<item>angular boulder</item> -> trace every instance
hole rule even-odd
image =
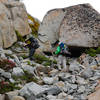
[[[75,47],[96,47],[100,46],[100,14],[95,10],[88,4],[82,4],[78,5],[67,8],[67,11],[63,20],[60,26],[59,31],[60,40],[66,41],[67,45]]]
[[[17,2],[0,2],[0,31],[1,29],[0,34],[0,47],[6,48],[10,47],[13,43],[17,41],[16,31],[15,33],[16,29],[22,36],[26,35],[30,33],[30,28],[28,22],[27,14],[24,4],[20,2],[16,1]]]
[[[44,17],[39,29],[38,34],[39,32],[39,39],[43,42],[45,42],[49,40],[51,44],[52,43],[55,42],[59,37],[58,36],[59,28],[62,21],[65,15],[66,11],[65,9],[67,9],[65,8],[63,9],[55,9],[47,12],[47,13]]]
[[[83,48],[96,47],[100,46],[100,15],[95,9],[94,10],[90,4],[81,4],[77,5],[65,8],[60,9],[56,9],[49,11],[48,12],[44,17],[44,18],[38,32],[39,32],[39,38],[41,41],[46,43],[48,40],[51,43],[53,43],[58,39],[62,41],[66,42],[69,47],[73,47],[78,49]]]

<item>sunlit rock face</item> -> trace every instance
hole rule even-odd
[[[0,5],[0,47],[6,48],[10,47],[13,43],[17,41],[17,37],[15,31],[16,30],[23,36],[29,34],[30,32],[30,28],[28,22],[27,13],[25,7],[23,3],[16,1],[18,2],[8,2],[10,1],[6,2],[6,0],[2,1],[4,0],[1,0]]]
[[[59,29],[59,33],[60,39],[66,41],[66,42],[69,46],[80,47],[98,47],[100,44],[100,14],[96,11],[88,4],[81,4],[83,5],[79,5],[67,8],[67,11],[63,20]]]

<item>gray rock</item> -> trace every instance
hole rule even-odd
[[[9,100],[25,100],[23,97],[19,96],[15,96],[11,99]]]
[[[0,75],[2,76],[9,79],[11,78],[11,73],[7,72],[4,72]]]
[[[69,71],[75,72],[74,71],[80,72],[82,68],[80,64],[75,60],[70,64],[69,69]]]
[[[53,86],[51,87],[45,91],[46,94],[51,95],[58,95],[61,91],[61,89],[60,88],[56,86]]]
[[[80,84],[82,84],[80,85],[85,84],[83,85],[88,84],[88,80],[87,82],[85,79],[78,76],[76,76],[76,83]]]
[[[10,55],[12,55],[12,51],[10,50],[3,50],[4,53]]]
[[[2,69],[0,67],[0,75],[6,78],[10,79],[11,77],[11,73],[7,72],[6,72]]]
[[[33,98],[37,97],[42,96],[40,95],[44,95],[43,94],[47,89],[48,88],[43,88],[43,87],[33,82],[26,84],[19,92],[20,95],[26,97],[27,99],[32,95],[35,97]]]
[[[60,80],[64,81],[68,81],[70,83],[75,83],[76,81],[76,80],[75,76],[68,73],[65,74],[61,76],[59,76]]]
[[[45,84],[49,84],[50,85],[56,83],[54,82],[58,82],[58,77],[45,77],[44,76],[43,81]]]
[[[50,95],[49,95],[46,97],[50,100],[52,99],[56,100],[56,96]]]
[[[21,66],[21,64],[17,56],[15,54],[11,56],[15,57],[14,58],[14,60],[18,66]]]
[[[24,71],[19,67],[15,67],[17,68],[13,68],[12,76],[13,75],[19,77],[19,76],[23,76],[24,75]]]
[[[66,81],[65,83],[66,84],[64,89],[63,87],[64,91],[68,94],[72,94],[70,93],[76,92],[77,88],[78,88],[77,84],[71,84]]]
[[[33,67],[29,65],[22,64],[22,66],[23,70],[24,70],[31,74],[34,74],[35,67]]]
[[[57,96],[57,99],[61,99],[65,100],[65,99],[67,96],[67,94],[63,92],[61,93]]]
[[[6,60],[6,55],[3,53],[1,53],[0,56],[1,58],[5,58]]]
[[[63,9],[56,9],[49,11],[48,11],[43,20],[41,26],[40,24],[39,32],[37,32],[41,35],[39,35],[39,39],[43,42],[45,42],[49,40],[51,44],[52,43],[55,42],[58,38],[58,34],[60,25],[65,15],[65,11],[66,13],[65,9],[66,9],[65,7],[63,11]]]
[[[77,47],[97,47],[99,46],[100,38],[99,40],[100,36],[99,33],[100,27],[97,26],[100,24],[98,20],[100,19],[100,14],[88,4],[79,4],[81,5],[71,6],[73,7],[68,7],[67,10],[66,14],[60,26],[60,30],[59,34],[61,38],[59,39],[66,41],[67,45],[69,46],[73,46],[74,48]]]
[[[8,80],[12,83],[16,83],[16,81],[15,80],[11,78],[11,79]]]
[[[87,78],[89,78],[93,76],[93,74],[94,74],[92,69],[91,68],[87,68],[81,73],[82,77]]]
[[[76,91],[79,93],[84,93],[85,91],[85,86],[80,86],[78,90]]]
[[[12,100],[12,99],[14,96],[18,96],[18,90],[10,92],[9,92],[5,94],[5,96],[6,100]]]

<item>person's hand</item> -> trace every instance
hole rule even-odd
[[[26,47],[28,45],[25,43],[23,43],[23,47]]]

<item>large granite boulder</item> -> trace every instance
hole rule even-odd
[[[100,44],[100,14],[95,10],[88,4],[81,4],[83,5],[79,5],[67,8],[67,11],[65,16],[63,20],[59,29],[59,31],[60,39],[66,41],[66,42],[69,46],[82,47],[98,47]]]
[[[67,8],[57,9],[52,10],[48,12],[45,16],[41,25],[40,24],[39,33],[40,34],[39,39],[45,42],[49,40],[51,44],[52,43],[54,42],[58,39],[62,41],[66,42],[69,47],[80,48],[96,47],[100,46],[100,15],[96,10],[92,8],[90,4],[81,4],[73,6]]]
[[[0,2],[0,47],[8,48],[9,47],[15,42],[17,41],[17,38],[15,30],[17,30],[22,36],[26,35],[30,33],[30,28],[28,22],[27,14],[24,4],[20,2],[16,1],[14,2]]]
[[[7,2],[9,0],[0,0],[0,2]]]
[[[43,42],[49,41],[48,40],[49,38],[50,43],[53,43],[54,42],[59,38],[58,35],[60,25],[65,15],[66,11],[65,9],[67,8],[64,9],[55,9],[47,12],[47,13],[44,17],[39,29],[38,34],[39,32],[39,39]]]

